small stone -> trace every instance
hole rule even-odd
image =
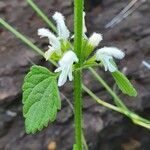
[[[50,141],[52,142],[49,142],[48,146],[48,150],[56,150],[57,146],[55,141]]]
[[[135,150],[140,149],[141,144],[140,143],[140,142],[134,139],[130,139],[130,141],[126,143],[123,143],[122,146],[123,150]]]
[[[5,112],[7,113],[6,114],[11,117],[16,117],[17,115],[17,113],[9,110]]]

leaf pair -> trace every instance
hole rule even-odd
[[[37,131],[41,131],[43,128],[48,126],[49,121],[51,122],[55,120],[57,114],[57,110],[60,110],[61,106],[61,102],[58,89],[57,82],[57,75],[51,72],[47,69],[43,67],[39,66],[33,66],[28,74],[26,75],[25,80],[23,86],[23,110],[23,114],[25,118],[25,125],[26,131],[29,135],[29,133],[34,133]]]

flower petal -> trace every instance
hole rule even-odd
[[[58,80],[58,85],[59,87],[63,85],[64,85],[67,80],[67,75],[62,74],[65,72],[62,72],[59,77]]]
[[[58,86],[60,86],[64,85],[67,80],[67,76],[69,72],[69,67],[64,67],[66,68],[63,68],[58,80]]]
[[[83,12],[83,32],[84,34],[88,31],[87,30],[85,22],[85,18],[86,14],[87,13]]]
[[[72,81],[73,79],[72,70],[72,66],[70,66],[68,75],[69,81]]]
[[[103,39],[101,34],[94,32],[89,39],[89,44],[95,47],[97,47],[102,40]]]
[[[74,61],[75,62],[78,62],[78,59],[76,55],[73,51],[70,50],[66,52],[63,56],[59,62],[60,65],[72,65]]]
[[[41,37],[45,37],[49,38],[49,42],[51,46],[55,49],[60,51],[60,49],[61,45],[59,39],[51,32],[47,29],[45,28],[42,28],[38,29],[38,35]]]
[[[62,67],[58,67],[57,70],[56,68],[54,72],[59,72],[63,70]]]
[[[39,30],[38,28],[38,34],[41,38],[44,37],[49,37],[50,35],[50,31],[48,29],[44,28],[40,28]]]
[[[109,71],[108,70],[111,72],[115,72],[117,69],[117,67],[112,64],[111,61],[112,58],[108,56],[104,56],[106,57],[102,59],[104,67],[105,67],[105,71]]]
[[[104,54],[106,54],[118,59],[123,59],[125,55],[126,54],[117,48],[115,47],[104,47],[102,48],[97,51],[97,55]]]
[[[66,25],[65,24],[65,20],[64,16],[60,13],[59,12],[55,12],[54,16],[53,14],[53,19],[56,21],[57,25],[58,35],[60,39],[67,40],[69,38],[70,34],[70,33]]]
[[[53,47],[49,46],[49,49],[45,52],[44,56],[46,59],[46,60],[50,59],[51,55],[53,54],[55,50],[54,51]]]
[[[78,59],[76,55],[73,51],[69,50],[69,52],[68,50],[60,60],[59,63],[60,68],[59,66],[55,71],[56,72],[60,72],[61,70],[61,73],[58,80],[58,86],[62,86],[67,80],[67,76],[71,82],[73,80],[72,71],[72,66],[74,62],[78,62]]]
[[[118,68],[114,65],[113,65],[111,61],[113,58],[112,56],[105,54],[101,53],[103,54],[99,53],[101,54],[97,54],[96,56],[96,60],[101,61],[104,66],[106,72],[107,71],[109,70],[111,72],[115,72],[117,69]]]

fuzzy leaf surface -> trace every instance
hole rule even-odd
[[[38,131],[40,131],[45,127],[47,127],[49,122],[53,122],[56,119],[57,111],[61,109],[61,102],[57,84],[57,78],[56,74],[52,73],[48,69],[41,66],[36,66],[36,65],[32,67],[31,66],[30,72],[26,75],[22,89],[23,91],[23,101],[22,99],[23,105],[23,114],[25,118],[25,125],[26,131],[29,135],[29,133],[34,133]]]

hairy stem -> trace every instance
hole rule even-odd
[[[78,70],[74,72],[74,100],[75,120],[75,138],[77,150],[82,150],[82,70]],[[81,67],[82,65],[82,31],[82,27],[83,21],[82,23],[83,13],[83,0],[74,0],[74,31],[75,35],[74,46],[74,50],[76,53],[79,59],[79,64],[78,62],[77,67]]]
[[[81,71],[75,71],[74,74],[74,109],[75,115],[74,113],[75,125],[75,137],[77,148],[78,150],[82,150],[82,97],[81,99],[82,95],[81,78]]]

